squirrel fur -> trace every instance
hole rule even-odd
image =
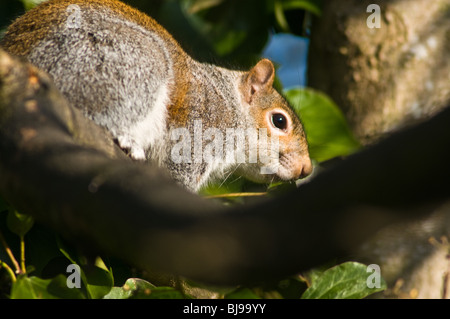
[[[39,5],[14,21],[7,30],[0,44],[9,53],[27,58],[30,62],[51,75],[57,87],[73,105],[98,124],[110,131],[122,149],[127,150],[133,159],[153,161],[168,169],[173,178],[190,190],[197,191],[212,178],[235,171],[252,180],[260,182],[268,182],[280,180],[293,180],[309,175],[312,170],[305,134],[300,120],[285,100],[273,87],[275,71],[272,63],[264,58],[248,71],[231,70],[210,64],[197,62],[188,55],[167,31],[153,19],[137,10],[117,0],[50,0]],[[269,136],[278,138],[278,151],[267,164],[259,160],[242,162],[218,160],[208,161],[189,160],[180,162],[174,161],[171,153],[179,142],[170,134],[176,128],[185,128],[194,144],[199,142],[204,149],[209,140],[194,141],[194,132],[206,133],[209,128],[224,134],[227,130],[266,129]],[[258,141],[245,146],[246,155],[255,147],[265,147]],[[260,168],[265,165],[272,168],[272,173],[263,174]]]

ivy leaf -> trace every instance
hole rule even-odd
[[[236,60],[249,66],[254,63],[254,58],[260,54],[268,39],[268,32],[263,32],[260,30],[268,30],[272,22],[271,17],[265,5],[261,5],[260,1],[256,0],[238,1],[239,0],[218,1],[186,0],[181,2],[186,18],[194,29],[213,50],[219,56],[231,60]]]
[[[87,267],[82,267],[82,279],[85,284],[90,297],[90,298],[95,299],[100,299],[109,293],[113,286],[114,280],[111,272],[104,266],[100,267],[98,265],[103,263],[100,257],[97,257],[96,264],[95,266]]]
[[[157,287],[146,281],[142,279],[136,278],[129,278],[122,287],[113,287],[109,293],[103,297],[106,299],[184,299],[185,297],[182,293],[175,289],[170,287]]]
[[[331,159],[340,156],[346,156],[356,151],[361,147],[359,143],[355,138],[349,128],[346,120],[343,114],[331,99],[323,93],[310,89],[293,88],[284,92],[287,99],[301,119],[306,133],[311,157],[319,162]]]
[[[101,257],[97,257],[94,265],[88,264],[85,257],[79,255],[68,245],[58,238],[57,243],[62,254],[73,264],[80,266],[80,272],[81,279],[87,292],[88,298],[96,299],[100,299],[110,292],[114,284],[114,278],[111,270],[107,268]]]
[[[386,289],[386,284],[383,278],[379,277],[379,287],[373,287],[368,282],[372,273],[367,271],[367,266],[356,262],[347,262],[331,268],[327,270],[320,275],[315,277],[310,287],[306,290],[302,296],[302,299],[360,299],[374,293]]]
[[[8,213],[7,220],[7,225],[10,230],[14,233],[21,237],[25,236],[25,235],[32,227],[34,223],[34,220],[32,216],[24,214],[19,213],[16,211],[11,211],[11,209]]]
[[[239,288],[229,293],[224,296],[225,299],[261,299],[260,297],[256,295],[253,291],[248,288]]]
[[[318,16],[320,16],[322,12],[320,0],[281,0],[283,1],[277,0],[276,2],[280,1],[284,10],[297,9],[303,9],[312,13]]]
[[[69,299],[84,299],[85,297],[80,289],[67,287],[66,278],[64,275],[59,275],[51,279],[43,279],[36,277],[27,277],[25,274],[17,278],[16,282],[12,286],[10,298],[13,299],[62,299],[60,298]]]
[[[20,1],[22,2],[26,10],[29,10],[33,8],[42,2],[46,1],[44,0],[24,0]]]

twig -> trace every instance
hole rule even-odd
[[[13,271],[8,264],[0,260],[0,268],[3,267],[7,272],[11,278],[11,280],[13,283],[16,282],[16,277]]]
[[[21,275],[22,271],[20,267],[19,264],[15,258],[11,250],[5,240],[2,233],[0,231],[0,240],[5,249],[5,250],[10,258],[16,269],[16,273]]]
[[[22,273],[26,273],[25,260],[25,244],[24,237],[22,234],[20,237],[20,264]]]
[[[205,196],[205,198],[223,198],[242,197],[260,196],[264,196],[267,195],[267,192],[241,192],[237,193],[233,193],[221,194],[215,195]]]

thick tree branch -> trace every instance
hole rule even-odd
[[[46,75],[0,51],[0,194],[22,212],[32,214],[38,221],[51,227],[73,242],[114,255],[145,269],[162,271],[216,284],[232,284],[280,277],[302,271],[339,256],[345,256],[384,225],[420,215],[422,211],[416,207],[436,204],[449,196],[450,164],[450,110],[446,110],[426,123],[395,135],[375,146],[347,159],[335,167],[321,174],[291,193],[259,203],[229,208],[186,191],[178,186],[159,168],[130,161],[115,147],[107,133],[83,117],[62,98]]]

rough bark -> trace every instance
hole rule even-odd
[[[344,111],[355,134],[363,143],[371,143],[387,133],[429,117],[447,105],[450,100],[450,0],[407,0],[374,0],[324,1],[323,15],[314,22],[312,34],[309,67],[309,85],[328,93]],[[381,11],[381,27],[370,29],[366,22],[371,12],[365,12],[369,4],[379,4]]]
[[[249,205],[228,207],[200,197],[181,188],[156,166],[132,162],[118,151],[106,133],[70,106],[56,90],[46,75],[0,51],[0,194],[22,212],[32,214],[37,221],[51,227],[69,240],[85,247],[119,257],[143,269],[156,270],[214,284],[237,284],[279,278],[305,270],[336,257],[349,257],[365,241],[386,225],[398,221],[406,221],[428,212],[430,207],[436,207],[449,196],[450,133],[447,128],[450,121],[450,110],[446,110],[426,123],[392,136],[381,143],[351,157],[288,194]],[[423,163],[434,163],[426,168]],[[424,144],[419,150],[417,143]]]
[[[364,143],[370,144],[398,129],[411,125],[428,118],[450,103],[450,0],[427,1],[423,0],[366,1],[354,0],[349,1],[324,1],[323,15],[314,22],[311,45],[309,72],[310,85],[328,93],[343,110],[356,136]],[[375,239],[364,244],[361,254],[380,266],[391,287],[397,282],[404,282],[396,294],[412,297],[427,298],[440,298],[445,285],[450,291],[450,283],[444,278],[449,272],[448,245],[438,245],[430,243],[431,236],[437,239],[450,234],[449,207],[445,205],[436,211],[430,210],[430,216],[421,220],[385,228]],[[374,3],[381,7],[381,28],[369,29],[366,22],[371,12],[366,12],[368,5]],[[433,165],[433,161],[421,163],[415,170],[426,170]],[[416,148],[421,149],[423,145],[419,140]],[[423,143],[435,143],[429,140]]]

